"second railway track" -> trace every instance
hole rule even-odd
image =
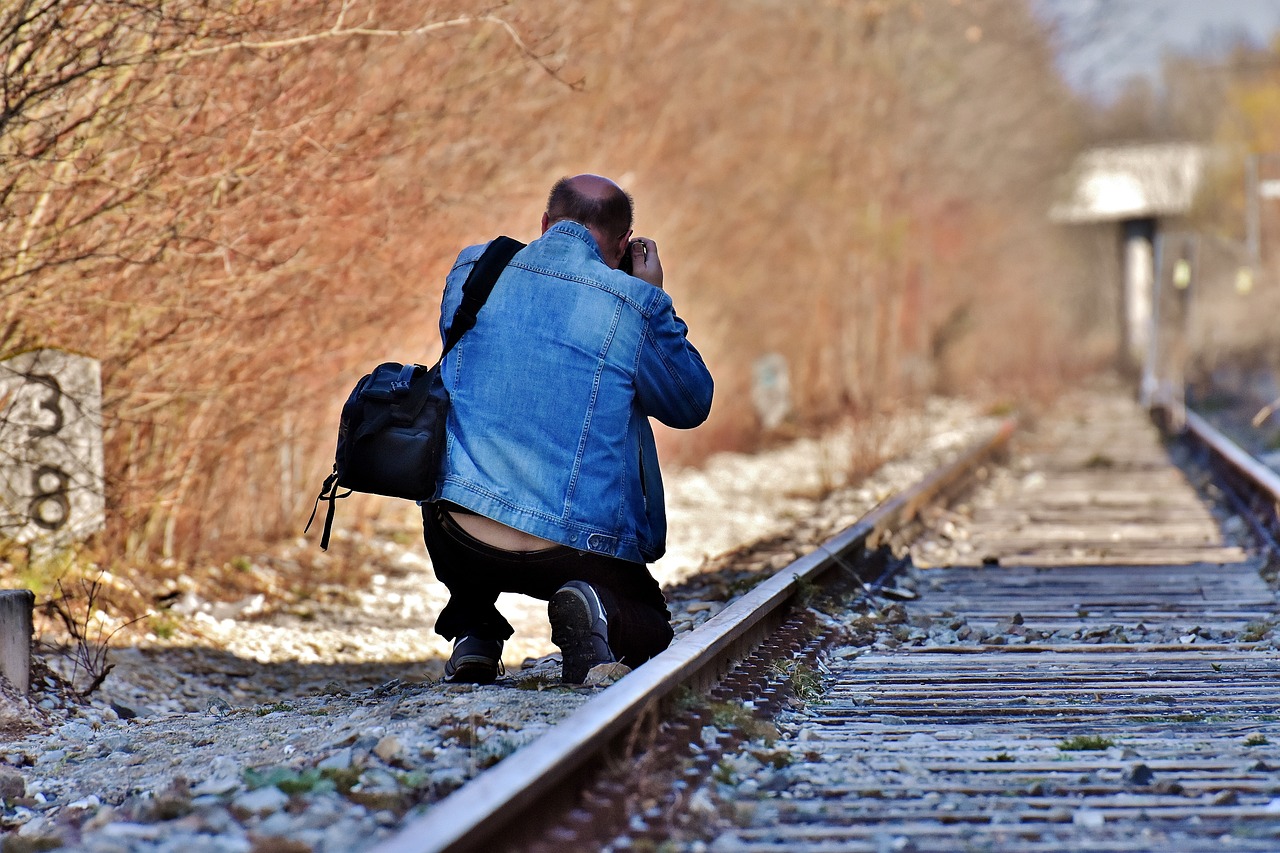
[[[1084,395],[1080,408],[1046,422],[1010,467],[957,511],[927,510],[932,529],[911,546],[918,563],[904,584],[920,588],[920,600],[898,603],[872,585],[884,576],[884,558],[852,564],[875,540],[889,536],[1003,445],[1002,434],[766,582],[670,651],[623,680],[554,731],[438,805],[378,850],[513,849],[813,850],[1125,850],[1276,849],[1280,836],[1280,692],[1274,689],[1276,600],[1262,573],[1267,555],[1222,532],[1221,520],[1172,462],[1147,414],[1121,395]],[[813,596],[824,575],[846,585],[816,613],[794,600]],[[805,660],[822,670],[822,697],[793,695]],[[765,722],[763,730],[724,719],[726,706]],[[1239,499],[1272,516],[1276,502],[1254,497]],[[752,651],[781,624],[783,634]]]

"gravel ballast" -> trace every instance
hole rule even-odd
[[[430,630],[446,594],[435,580],[416,528],[362,538],[358,551],[376,563],[368,587],[286,608],[255,598],[230,603],[205,600],[190,589],[173,605],[180,629],[166,641],[151,636],[111,651],[114,670],[85,703],[66,690],[66,660],[42,660],[33,679],[30,718],[37,730],[0,747],[0,782],[6,850],[169,851],[351,851],[366,848],[479,773],[534,739],[604,688],[560,686],[559,660],[549,639],[544,603],[504,597],[498,605],[518,631],[503,653],[507,673],[491,686],[449,685],[439,681],[449,644]],[[846,432],[792,442],[762,454],[720,454],[696,469],[667,473],[671,551],[651,569],[668,590],[677,639],[723,608],[745,576],[773,573],[994,428],[995,420],[955,401],[932,401],[920,411],[875,426],[883,454],[893,460],[854,484],[843,476],[866,440]]]

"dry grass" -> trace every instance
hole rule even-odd
[[[220,49],[227,44],[317,36],[335,27],[342,4],[262,0],[210,21],[163,20],[119,3],[65,3],[103,27],[106,56],[145,55],[144,63],[105,66],[61,85],[65,98],[0,127],[0,150],[13,165],[0,237],[0,347],[64,346],[104,361],[110,525],[96,556],[124,574],[130,565],[154,577],[223,561],[298,534],[331,458],[337,412],[349,387],[367,367],[385,359],[430,361],[439,347],[435,324],[442,277],[458,248],[502,232],[531,239],[548,185],[562,174],[591,170],[617,176],[638,198],[637,229],[660,242],[671,290],[718,382],[714,416],[699,431],[661,436],[665,458],[684,461],[769,440],[750,405],[750,364],[766,351],[787,357],[794,392],[793,435],[847,417],[861,418],[926,392],[985,393],[999,399],[1046,393],[1075,370],[1066,238],[1045,223],[1049,184],[1068,152],[1053,145],[1071,137],[1066,95],[1053,70],[1045,38],[1023,6],[999,0],[951,4],[892,0],[783,4],[725,1],[582,7],[530,2],[498,7],[497,17],[421,34],[319,37],[284,47]],[[480,3],[353,0],[344,20],[403,30],[493,9]],[[876,455],[868,446],[848,461],[859,471]]]

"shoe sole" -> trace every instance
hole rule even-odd
[[[496,680],[498,667],[492,659],[483,657],[465,656],[456,661],[451,661],[454,667],[452,673],[446,673],[444,680],[449,683],[491,684]]]
[[[605,662],[598,659],[591,641],[593,620],[591,610],[581,592],[573,589],[561,589],[554,594],[548,605],[548,617],[552,630],[551,641],[560,648],[562,653],[562,682],[569,684],[580,684],[584,682],[590,669],[598,663]]]

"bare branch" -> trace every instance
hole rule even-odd
[[[241,40],[204,47],[181,48],[160,57],[165,60],[183,59],[210,55],[236,49],[259,51],[288,48],[330,40],[362,36],[378,38],[405,38],[441,32],[445,30],[479,24],[489,24],[499,27],[525,57],[536,64],[554,79],[574,90],[581,90],[583,80],[568,81],[541,56],[531,49],[511,23],[504,18],[494,15],[467,15],[447,20],[432,22],[408,29],[388,29],[364,26],[346,27],[344,21],[349,4],[345,1],[333,26],[329,30],[280,39],[260,41]]]

